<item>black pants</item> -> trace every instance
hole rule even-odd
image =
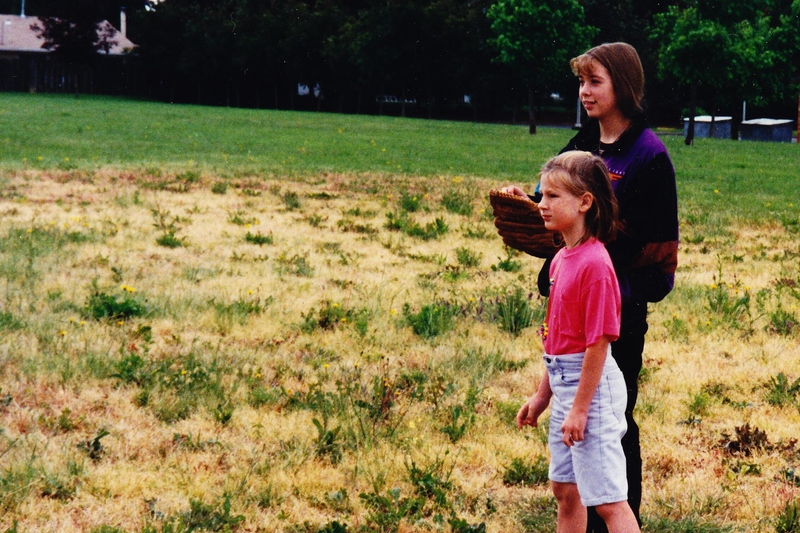
[[[627,432],[621,442],[626,457],[628,488],[628,502],[637,520],[641,526],[639,511],[642,497],[642,465],[639,430],[633,415],[638,396],[638,378],[643,362],[642,358],[645,335],[647,331],[647,302],[623,301],[622,308],[620,338],[611,345],[612,354],[624,376],[628,394],[628,400],[625,414],[628,426]],[[587,533],[607,533],[606,525],[593,508],[589,507]]]

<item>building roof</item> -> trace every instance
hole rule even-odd
[[[50,51],[42,47],[44,41],[39,37],[39,33],[30,27],[37,25],[41,25],[42,21],[37,17],[28,17],[0,14],[0,52],[29,52],[46,53]],[[133,49],[136,45],[125,36],[117,30],[113,38],[117,43],[109,49],[109,55],[121,55]],[[109,22],[104,20],[101,24],[101,30],[114,27]]]

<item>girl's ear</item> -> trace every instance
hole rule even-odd
[[[580,198],[579,211],[582,213],[586,213],[591,207],[594,202],[594,198],[592,194],[586,191]]]

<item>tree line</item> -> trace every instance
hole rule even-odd
[[[376,113],[438,118],[528,121],[534,133],[537,120],[575,120],[576,84],[567,60],[594,44],[622,40],[634,45],[641,54],[646,74],[649,113],[656,122],[675,124],[692,109],[737,116],[744,100],[749,108],[786,118],[796,113],[800,76],[800,0],[699,0],[677,1],[641,0],[260,0],[70,0],[27,0],[27,14],[43,17],[47,25],[70,20],[74,29],[106,19],[118,26],[120,7],[126,6],[128,37],[139,46],[125,67],[134,70],[125,91],[162,101],[280,109],[303,109],[348,113]],[[50,31],[51,48],[70,62],[80,62],[67,30]],[[19,0],[0,0],[0,11],[17,13]]]

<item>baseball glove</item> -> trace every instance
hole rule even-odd
[[[490,203],[493,209],[494,223],[504,243],[508,246],[539,258],[546,258],[551,257],[564,245],[560,235],[555,232],[546,229],[538,208],[538,204],[527,198],[502,192],[498,189],[491,189],[489,195]]]

